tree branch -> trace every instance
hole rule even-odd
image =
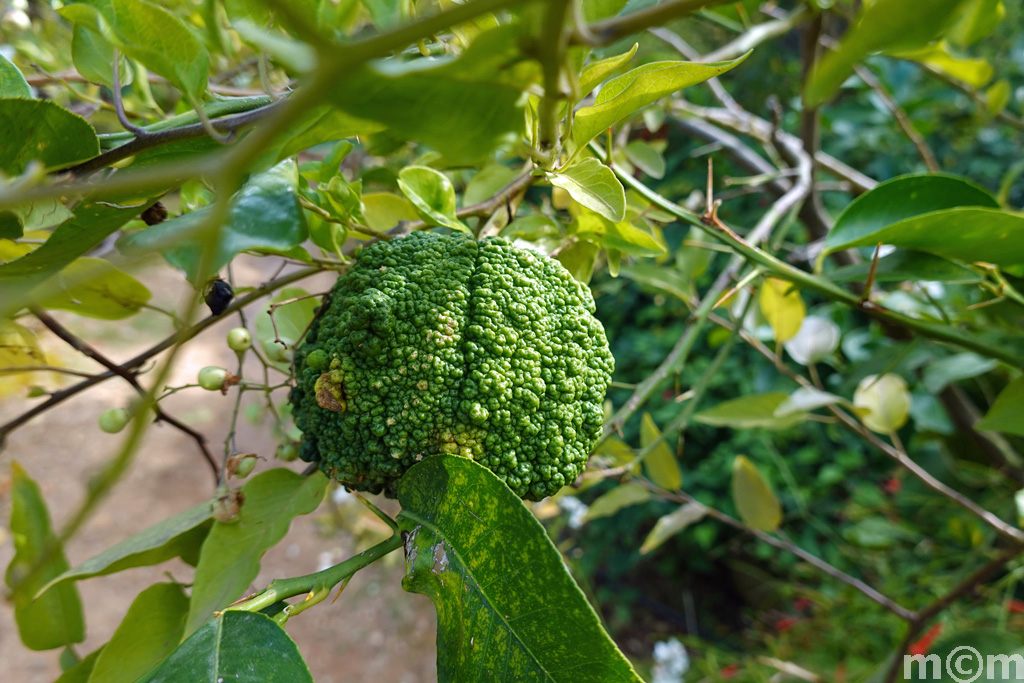
[[[644,30],[650,27],[662,25],[672,20],[686,16],[704,8],[728,2],[728,0],[668,0],[642,10],[589,25],[584,31],[575,31],[570,37],[570,44],[597,47],[610,44],[624,37]]]
[[[209,316],[187,329],[171,335],[152,347],[118,366],[122,370],[131,371],[180,341],[192,338],[219,321],[226,315],[239,309],[288,284],[320,272],[320,268],[305,268],[293,272],[262,285],[244,296],[237,299],[219,316]],[[113,377],[119,376],[115,371],[108,370],[103,373],[95,375],[65,389],[55,392],[45,401],[6,423],[0,427],[0,451],[4,447],[7,435],[36,416],[91,387]]]

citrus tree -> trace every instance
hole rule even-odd
[[[1006,142],[994,168],[960,164],[952,125],[927,113],[947,101],[991,140],[1020,133],[1020,71],[996,74],[980,39],[1014,32],[1022,13],[998,0],[723,2],[708,0],[375,0],[228,2],[91,0],[13,5],[3,17],[8,41],[0,55],[0,368],[17,410],[0,427],[0,441],[29,421],[104,382],[127,383],[138,399],[102,412],[98,428],[124,437],[63,527],[53,528],[29,454],[10,464],[10,531],[15,551],[5,576],[20,638],[28,649],[62,651],[63,681],[312,680],[285,626],[381,556],[405,553],[404,589],[429,596],[438,611],[438,680],[639,681],[565,564],[586,529],[643,511],[634,557],[650,557],[694,537],[711,553],[719,528],[789,557],[790,582],[811,585],[818,609],[800,607],[804,641],[758,638],[724,655],[694,636],[685,641],[707,674],[838,676],[898,680],[906,655],[971,646],[1005,654],[1024,646],[1008,627],[1024,544],[1014,500],[1024,483],[1024,337],[1024,220],[1017,214],[1020,140]],[[264,552],[285,539],[293,518],[315,511],[330,487],[368,488],[316,459],[293,422],[291,393],[316,381],[312,405],[342,413],[350,409],[343,382],[306,345],[334,300],[302,286],[325,272],[344,279],[375,242],[394,242],[415,231],[494,238],[549,260],[595,291],[619,366],[593,456],[582,475],[554,495],[564,521],[544,528],[508,473],[483,466],[510,456],[453,447],[403,467],[387,490],[402,506],[394,517],[360,496],[392,533],[382,542],[328,569],[250,590]],[[129,471],[154,421],[187,434],[214,474],[209,499],[72,566],[63,551]],[[75,652],[86,624],[76,582],[174,558],[196,567],[188,582],[155,583],[137,596],[109,642],[91,653]],[[257,396],[280,441],[270,448],[236,443],[233,432],[217,454],[204,434],[165,408],[170,395],[207,389],[233,397]],[[72,315],[119,322],[155,308],[172,320],[175,332],[124,362],[64,325]],[[678,333],[653,365],[640,363],[610,309],[627,289],[675,315]],[[191,385],[168,384],[176,360],[213,323],[236,317],[227,345],[239,356],[238,371],[208,366]],[[820,648],[823,626],[848,601],[880,626],[847,663],[842,639]],[[177,309],[126,271],[157,254],[195,293]],[[40,348],[42,335],[52,335],[102,368],[84,373],[51,363]],[[231,269],[240,254],[266,259],[271,278],[244,282]],[[823,513],[836,489],[805,487],[802,464],[828,474],[847,505]],[[715,428],[727,455],[683,448]],[[679,680],[684,666],[663,656],[653,671],[657,680]],[[930,562],[926,586],[891,575]],[[854,486],[865,463],[877,469],[884,486]],[[372,426],[377,437],[407,427],[397,417]],[[864,130],[877,130],[870,159],[857,141]],[[286,465],[300,452],[314,463],[300,473]],[[544,442],[558,458],[568,429]],[[830,462],[828,442],[853,459]],[[543,344],[533,354],[567,353]],[[301,380],[307,366],[324,375]]]

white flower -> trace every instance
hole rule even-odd
[[[671,638],[667,641],[657,642],[654,646],[653,657],[655,664],[653,671],[652,683],[682,683],[684,675],[689,668],[689,657],[684,645],[677,638]]]
[[[785,350],[795,362],[805,366],[815,363],[829,355],[838,347],[840,336],[840,329],[832,320],[817,316],[806,316],[803,320],[800,328],[796,335],[784,343]]]
[[[573,529],[578,529],[582,524],[589,508],[586,504],[574,497],[570,496],[564,496],[557,499],[559,507],[569,514],[568,526]]]

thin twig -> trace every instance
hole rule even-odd
[[[126,381],[141,395],[145,395],[145,390],[139,382],[136,376],[122,366],[115,363],[102,354],[82,339],[75,335],[44,311],[37,308],[32,308],[32,313],[46,327],[58,337],[80,352],[103,366]],[[219,476],[217,465],[207,445],[205,436],[169,415],[158,406],[154,405],[157,420],[165,422],[175,428],[191,437],[197,444],[213,472],[215,478]]]
[[[120,81],[120,52],[116,47],[113,51],[112,94],[114,101],[115,111],[119,121],[124,128],[132,133],[138,138],[142,138],[146,137],[147,133],[144,129],[130,122],[125,114],[123,103]]]
[[[914,146],[930,173],[940,173],[941,168],[934,154],[924,137],[916,128],[907,114],[880,80],[867,67],[858,64],[854,66],[854,71],[861,80],[873,90],[892,115],[901,129]]]
[[[881,593],[863,581],[849,575],[791,542],[752,528],[740,521],[713,508],[705,506],[706,515],[727,525],[750,534],[767,544],[790,553],[809,563],[823,573],[852,587],[902,619],[909,621],[914,617],[913,613],[895,601]],[[683,492],[667,492],[648,482],[640,480],[642,484],[666,498],[682,504],[699,503],[695,498]]]
[[[589,25],[586,31],[575,31],[570,38],[570,44],[597,47],[610,44],[624,37],[644,30],[653,26],[661,26],[672,20],[686,16],[704,8],[724,3],[729,0],[668,0],[642,10]]]

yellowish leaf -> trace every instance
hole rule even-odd
[[[782,520],[781,505],[773,492],[756,467],[744,455],[738,455],[734,461],[732,476],[732,494],[735,505],[742,521],[751,528],[765,532],[772,532],[778,528]]]
[[[766,278],[760,292],[759,303],[762,314],[772,328],[774,333],[775,340],[780,343],[785,342],[794,337],[799,331],[806,313],[806,308],[798,291],[792,283],[774,278]]]
[[[648,412],[644,412],[641,427],[641,445],[645,448],[654,443],[658,442],[643,460],[646,475],[658,486],[669,491],[675,491],[681,489],[683,478],[675,454],[664,441],[659,441],[661,433]]]
[[[0,397],[16,393],[36,382],[36,372],[15,372],[9,371],[20,367],[44,365],[46,360],[33,333],[23,326],[10,320],[0,319],[0,380]]]

